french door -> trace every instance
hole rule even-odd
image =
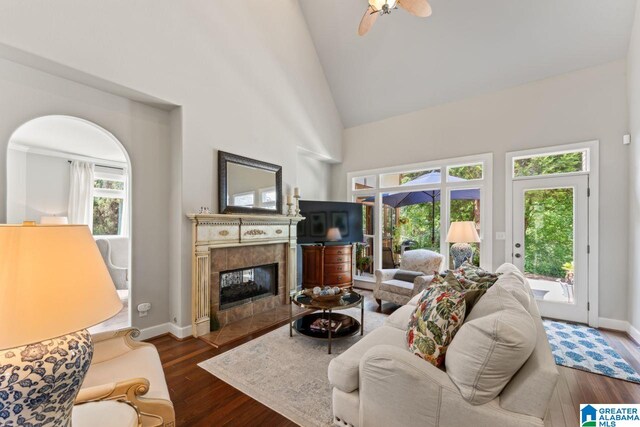
[[[530,283],[542,315],[551,318],[588,324],[588,244],[588,197],[589,179],[588,175],[568,175],[564,176],[519,179],[513,181],[513,220],[512,261],[520,270],[524,272]]]

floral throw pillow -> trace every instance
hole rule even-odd
[[[479,284],[486,284],[487,289],[491,287],[498,279],[499,275],[489,272],[466,261],[455,271],[466,279]]]
[[[446,351],[453,338],[464,321],[466,307],[464,294],[453,288],[441,285],[437,285],[426,289],[410,319],[406,336],[409,350],[418,356],[438,367],[444,364]]]

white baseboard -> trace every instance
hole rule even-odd
[[[181,339],[186,338],[190,336],[192,336],[192,325],[181,327],[175,324],[171,323],[170,326],[170,330],[169,332],[177,338]]]
[[[191,326],[181,327],[172,323],[167,322],[162,324],[153,326],[148,328],[140,329],[140,333],[139,340],[145,340],[161,335],[165,334],[170,333],[176,337],[181,339],[192,335],[191,330]]]
[[[599,317],[599,327],[612,330],[619,331],[628,332],[630,325],[627,321],[615,319],[605,318]]]
[[[627,332],[631,338],[635,340],[637,342],[635,343],[640,343],[640,330],[636,329],[633,325],[629,324],[629,327]]]
[[[640,343],[640,330],[637,329],[632,325],[629,322],[621,320],[604,318],[599,318],[599,327],[619,331],[626,332],[632,339],[638,343]]]

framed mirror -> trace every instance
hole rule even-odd
[[[246,213],[269,214],[282,214],[282,167],[272,164],[225,152],[219,151],[218,155],[219,195],[219,208],[221,213]]]

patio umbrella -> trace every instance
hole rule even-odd
[[[383,194],[383,204],[395,208],[424,203],[432,203],[432,218],[435,218],[435,202],[440,201],[441,191],[439,190],[409,191],[391,194],[387,193]],[[418,185],[433,184],[437,184],[441,182],[441,172],[430,172],[430,173],[422,175],[401,185],[403,187],[409,187]],[[451,191],[451,200],[480,200],[480,189],[460,189]],[[467,180],[458,177],[448,176],[449,182],[462,182]],[[435,222],[432,220],[432,239],[435,240]],[[370,197],[364,200],[373,203],[374,197]]]

